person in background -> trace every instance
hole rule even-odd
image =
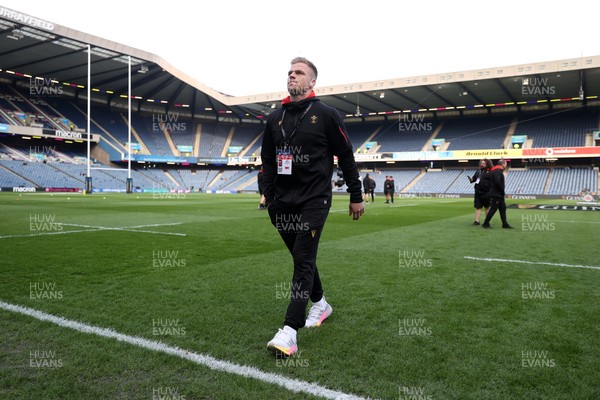
[[[364,200],[367,204],[369,201],[369,196],[371,184],[371,179],[369,174],[367,173],[363,179],[362,183],[363,187],[364,196]]]
[[[369,187],[369,193],[371,197],[371,202],[374,203],[374,192],[376,187],[376,183],[374,179],[371,176],[369,179],[370,184]]]
[[[386,198],[385,204],[389,204],[389,176],[385,176],[384,185],[384,192],[385,200]]]
[[[490,205],[490,199],[489,192],[491,183],[490,182],[490,174],[493,164],[490,159],[482,159],[479,163],[479,168],[472,177],[467,175],[470,183],[474,183],[474,194],[475,220],[472,225],[480,225],[480,219],[483,207],[485,210],[485,214],[487,215]]]
[[[259,207],[257,209],[262,210],[266,209],[264,191],[264,172],[262,168],[261,168],[258,173],[257,177],[258,187],[260,198]]]
[[[505,192],[505,179],[504,174],[507,164],[506,160],[500,159],[497,164],[497,165],[492,168],[490,174],[490,188],[489,192],[490,198],[490,208],[482,225],[482,227],[487,229],[491,228],[490,222],[497,210],[499,211],[502,223],[502,228],[507,229],[512,229],[513,227],[508,224],[506,215]]]

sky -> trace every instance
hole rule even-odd
[[[319,70],[318,86],[326,86],[545,61],[600,55],[600,44],[597,21],[600,10],[600,2],[580,0],[561,1],[551,0],[456,1],[352,0],[289,1],[193,0],[147,1],[129,0],[76,1],[72,0],[3,0],[1,5],[48,21],[156,54],[204,84],[226,94],[237,96],[285,91],[290,59],[302,55],[314,62]]]

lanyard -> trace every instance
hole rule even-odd
[[[284,127],[284,121],[285,115],[287,110],[285,108],[283,111],[281,122],[281,129],[284,140],[284,145],[287,149],[292,138],[296,132],[301,122],[306,115],[310,109],[313,103],[311,102],[301,116],[297,122],[293,130],[289,136],[290,137],[286,137],[286,133]]]

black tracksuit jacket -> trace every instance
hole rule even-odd
[[[491,170],[486,168],[487,169],[481,169],[477,171],[471,179],[471,182],[476,182],[478,178],[480,182],[475,184],[475,190],[477,194],[481,195],[485,195],[489,194],[489,192],[491,185]]]
[[[332,178],[334,167],[333,155],[338,156],[338,164],[342,171],[352,203],[362,203],[361,183],[353,154],[353,150],[340,115],[336,109],[325,104],[312,94],[309,98],[296,102],[290,102],[289,97],[283,100],[281,108],[269,115],[264,133],[261,154],[264,173],[263,179],[266,203],[289,209],[329,208],[331,204],[332,190]],[[277,174],[277,152],[284,149],[284,138],[281,127],[282,123],[289,142],[289,148],[293,156],[291,175]],[[301,120],[301,117],[310,104],[309,110]],[[296,126],[296,132],[290,137]]]
[[[495,166],[491,169],[490,176],[491,183],[489,192],[491,197],[503,198],[505,195],[505,179],[502,167],[498,166]]]

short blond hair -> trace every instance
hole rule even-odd
[[[318,75],[318,71],[316,67],[311,61],[304,57],[295,57],[295,58],[291,60],[291,65],[298,63],[302,63],[308,66],[312,71],[314,76],[313,79],[317,80]]]

